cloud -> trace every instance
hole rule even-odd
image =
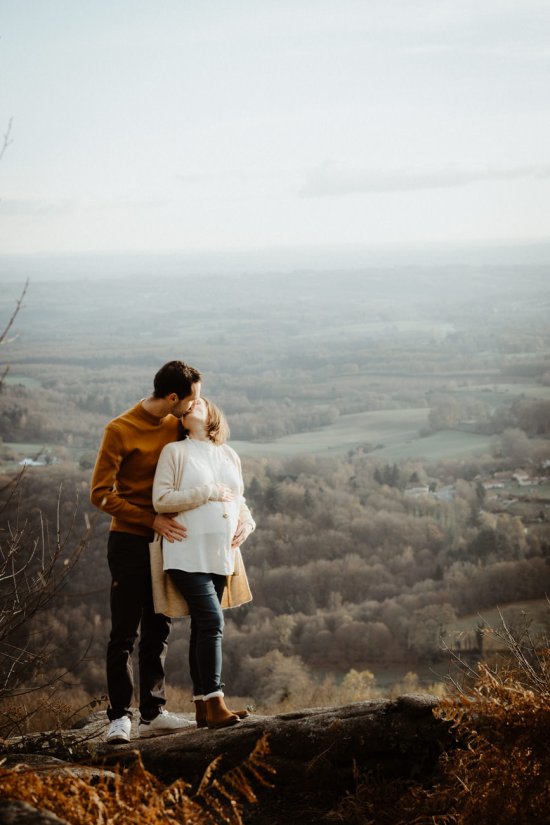
[[[71,199],[20,198],[0,198],[0,214],[7,216],[32,216],[61,215],[66,214],[74,210],[77,202]]]
[[[199,170],[180,172],[175,174],[175,179],[185,183],[198,184],[209,182],[217,183],[222,181],[246,183],[260,181],[278,180],[282,175],[295,174],[297,170],[280,168],[272,169],[254,169],[242,167],[244,168]]]
[[[305,183],[299,193],[303,197],[328,197],[355,194],[385,193],[450,188],[486,181],[502,181],[525,178],[544,179],[550,177],[550,164],[537,166],[522,166],[505,168],[493,167],[467,167],[451,166],[420,170],[393,170],[385,171],[341,169],[337,165],[327,162],[313,169],[307,174]]]
[[[467,43],[461,41],[436,43],[426,43],[408,46],[403,49],[403,53],[415,56],[439,57],[448,55],[455,56],[466,55],[482,58],[491,58],[508,61],[514,60],[532,64],[538,62],[547,62],[550,58],[550,46],[543,44],[537,45],[529,41],[521,43],[517,41],[507,41],[496,43],[485,43],[475,44],[471,42]]]
[[[109,199],[75,198],[46,198],[40,197],[28,198],[0,197],[0,215],[7,217],[55,217],[78,213],[86,213],[117,209],[127,210],[137,208],[153,208],[166,202],[165,198],[134,199],[125,197],[114,197]]]

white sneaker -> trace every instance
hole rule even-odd
[[[110,744],[126,743],[130,741],[131,727],[131,720],[128,716],[124,716],[111,721],[106,737],[106,742]]]
[[[187,727],[195,725],[191,721],[179,718],[176,714],[170,713],[161,708],[159,715],[150,721],[140,719],[138,730],[140,738],[145,738],[163,735],[177,732]]]

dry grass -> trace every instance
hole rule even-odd
[[[92,710],[100,709],[106,705],[106,697],[93,697],[83,689],[78,687],[68,689],[56,684],[49,687],[0,700],[0,733],[5,739],[16,736],[22,736],[36,732],[69,729],[78,719],[88,716]]]
[[[328,674],[320,681],[311,675],[300,679],[295,686],[291,684],[283,700],[274,698],[263,700],[253,696],[240,696],[226,695],[226,703],[231,708],[246,708],[261,715],[274,715],[317,707],[340,706],[356,702],[387,698],[391,699],[407,693],[419,692],[432,694],[438,698],[444,698],[448,693],[448,688],[444,681],[435,681],[429,685],[421,684],[418,675],[412,671],[405,674],[402,680],[396,682],[389,688],[383,688],[377,685],[373,674],[370,670],[358,671],[352,668],[343,678]],[[185,713],[194,713],[194,707],[191,697],[191,690],[171,685],[167,685],[167,704],[170,710]]]

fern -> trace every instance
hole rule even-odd
[[[24,801],[42,810],[47,810],[76,825],[109,825],[114,821],[128,825],[180,825],[184,822],[188,825],[242,825],[242,803],[257,801],[251,783],[269,784],[267,776],[274,772],[268,761],[269,749],[265,735],[257,743],[253,751],[241,765],[219,776],[217,772],[220,760],[216,759],[209,765],[195,795],[191,795],[191,786],[180,778],[167,787],[145,769],[140,754],[131,768],[103,773],[96,785],[79,776],[77,770],[68,767],[57,773],[37,771],[19,765],[12,769],[0,768],[0,782],[4,798]]]

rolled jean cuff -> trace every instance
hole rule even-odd
[[[215,691],[210,693],[204,696],[204,701],[217,697],[219,697],[223,698],[224,694],[222,690],[217,690]]]

